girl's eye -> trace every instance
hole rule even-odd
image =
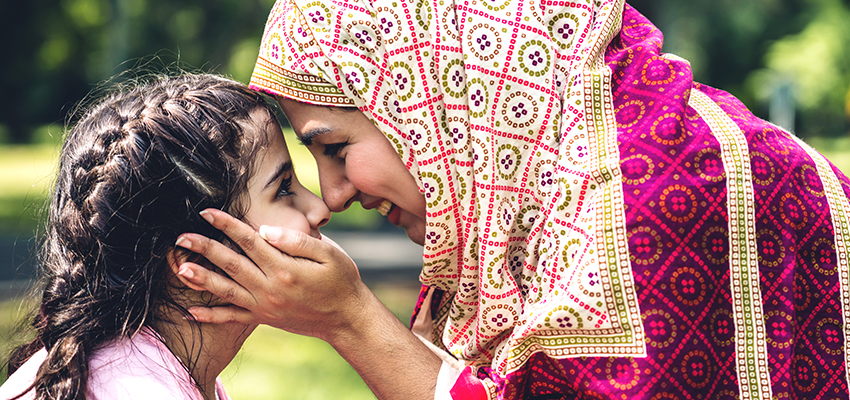
[[[350,143],[346,140],[345,142],[329,144],[324,145],[323,155],[331,157],[337,157],[342,149]]]
[[[292,195],[293,193],[291,192],[292,178],[291,176],[285,176],[287,177],[282,177],[280,186],[276,193],[276,198],[280,198]]]

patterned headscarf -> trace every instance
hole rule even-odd
[[[616,130],[610,85],[610,70],[603,65],[604,48],[620,30],[623,0],[549,2],[498,0],[449,1],[409,0],[278,0],[268,20],[251,85],[255,89],[317,105],[358,107],[385,133],[417,181],[427,200],[427,226],[422,283],[444,290],[448,296],[440,313],[448,316],[434,337],[458,358],[473,365],[491,365],[503,374],[518,369],[533,354],[541,351],[555,358],[578,356],[645,356],[644,334],[629,265]]]

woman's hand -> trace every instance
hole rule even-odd
[[[220,243],[197,234],[183,234],[178,240],[178,245],[201,255],[227,273],[229,278],[193,263],[183,263],[178,268],[178,278],[193,289],[209,291],[234,305],[210,308],[193,308],[189,310],[198,321],[215,323],[236,322],[244,324],[261,323],[299,334],[317,337],[329,343],[353,366],[379,399],[433,399],[437,377],[442,361],[405,327],[372,293],[362,282],[353,261],[335,245],[299,232],[275,227],[262,227],[262,234],[220,210],[204,210],[203,217],[233,240],[248,256],[240,255]]]
[[[198,321],[215,323],[236,322],[244,324],[261,323],[299,334],[317,337],[329,341],[336,335],[347,330],[374,307],[373,296],[362,282],[354,262],[335,245],[309,236],[301,232],[275,227],[262,227],[262,235],[244,223],[221,211],[209,209],[202,212],[205,219],[228,236],[246,253],[245,257],[218,242],[197,234],[184,234],[176,241],[178,245],[201,255],[228,274],[229,278],[191,262],[181,264],[178,269],[178,278],[193,289],[208,291],[234,305],[210,308],[193,308],[189,311]]]

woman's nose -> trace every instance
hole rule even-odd
[[[353,203],[358,192],[351,182],[345,176],[344,169],[337,166],[319,166],[319,175],[322,198],[331,212],[340,212],[345,210]]]

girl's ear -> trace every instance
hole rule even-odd
[[[202,257],[188,250],[177,247],[174,247],[167,252],[166,259],[170,271],[169,280],[173,280],[175,279],[191,289],[198,291],[206,291],[202,288],[196,286],[190,282],[183,279],[178,273],[182,269],[182,265],[187,262],[190,262],[201,265],[205,264]]]
[[[188,252],[187,250],[175,247],[171,249],[167,252],[166,257],[167,262],[172,274],[176,275],[179,271],[182,264],[189,261]]]

